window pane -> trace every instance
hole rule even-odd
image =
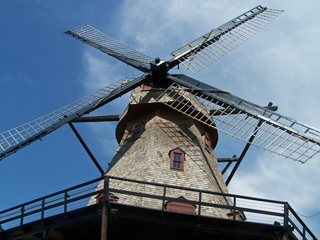
[[[137,125],[134,130],[135,133],[140,132],[140,127],[142,126],[138,125]]]
[[[210,138],[208,134],[205,134],[205,146],[207,149],[208,151],[210,148]]]
[[[173,167],[176,168],[181,168],[181,163],[178,161],[174,161],[173,163]]]
[[[138,139],[141,135],[141,132],[143,128],[141,123],[138,123],[134,125],[132,130],[133,130],[132,136],[132,140]]]
[[[206,145],[209,145],[210,139],[208,135],[205,136],[205,141]]]
[[[181,161],[181,154],[177,153],[174,153],[174,160],[179,161]]]

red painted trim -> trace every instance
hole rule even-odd
[[[148,90],[152,89],[153,85],[152,83],[147,83],[142,85],[142,90]]]
[[[170,201],[165,203],[165,209],[168,211],[181,213],[194,214],[195,214],[195,210],[196,206],[194,204],[178,202],[174,201]],[[182,196],[177,199],[186,200],[187,200]]]
[[[169,152],[170,158],[170,168],[173,169],[184,170],[185,152],[178,148],[175,148]],[[176,159],[174,159],[175,154],[181,155],[180,156],[180,160]]]
[[[112,202],[116,202],[120,199],[112,193],[109,193],[108,196],[108,200]],[[97,197],[96,195],[96,203],[99,203],[100,199],[103,199],[104,193],[100,193]]]
[[[210,153],[212,148],[211,147],[211,142],[210,137],[208,133],[205,133],[204,136],[204,146],[206,150]]]
[[[140,138],[143,130],[143,124],[141,122],[137,122],[139,123],[134,124],[132,128],[132,140],[134,140]]]

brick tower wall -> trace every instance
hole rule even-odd
[[[214,153],[212,149],[209,150],[205,149],[204,135],[206,131],[205,127],[193,119],[179,113],[154,108],[153,110],[135,117],[126,123],[126,127],[118,148],[111,162],[107,171],[107,175],[131,179],[198,189],[227,193],[228,192]],[[145,193],[159,195],[163,194],[163,188],[149,185],[135,184],[131,182],[120,182],[115,180],[110,183],[110,187],[113,187]],[[130,204],[137,206],[157,208],[161,209],[162,203],[160,200],[153,200],[145,198],[118,194],[119,199],[119,203]],[[170,168],[170,151],[177,148],[181,149],[185,154],[184,169],[180,170]],[[197,192],[185,191],[170,188],[166,190],[166,196],[176,198],[182,196],[189,200],[198,200],[199,196]],[[211,208],[201,207],[201,213],[212,216],[226,218],[229,211],[218,208]],[[218,195],[209,195],[203,194],[201,200],[206,202],[220,204],[232,204],[230,200]],[[132,140],[132,126],[137,123],[142,123],[144,127],[140,138]],[[142,99],[137,92],[133,99],[140,98],[140,104]],[[89,204],[94,204],[96,199],[92,198]],[[103,186],[102,181],[98,188],[100,190]]]

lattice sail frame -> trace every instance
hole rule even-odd
[[[270,118],[262,115],[252,115],[246,112],[241,109],[226,103],[220,100],[209,97],[197,89],[189,89],[176,83],[174,83],[159,96],[158,101],[174,109],[179,112],[195,119],[200,122],[225,133],[238,139],[248,142],[251,136],[254,135],[256,136],[251,144],[261,148],[288,158],[304,163],[316,154],[320,152],[320,130],[313,128],[281,115],[273,112],[270,114]],[[197,108],[203,108],[204,105],[211,117],[209,119],[203,114],[200,118],[197,112]],[[194,99],[190,98],[184,98],[186,91],[192,93]],[[173,101],[162,101],[164,95],[170,96]]]
[[[81,116],[94,110],[100,106],[107,98],[118,92],[122,95],[125,93],[121,93],[122,89],[144,79],[146,75],[142,75],[140,78],[125,77],[103,88],[68,105],[46,115],[37,119],[7,131],[0,134],[0,160],[19,150],[24,147],[48,134],[74,119],[81,117]]]
[[[209,33],[181,48],[170,54],[181,63],[189,70],[194,73],[196,73],[223,56],[255,34],[283,12],[282,10],[269,9],[258,6],[249,11],[213,30]]]
[[[149,63],[154,60],[150,57],[134,49],[127,46],[94,28],[86,23],[82,25],[71,30],[66,31],[65,33],[77,39],[110,55],[114,57],[118,58],[122,60],[133,60],[138,62],[143,65],[147,68],[149,68]]]

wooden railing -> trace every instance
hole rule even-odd
[[[195,214],[203,216],[210,216],[218,209],[228,213],[230,220],[237,221],[239,213],[244,213],[246,221],[273,225],[275,224],[283,226],[283,228],[293,228],[294,235],[299,239],[317,239],[314,235],[287,202],[278,201],[209,191],[156,183],[107,176],[99,178],[87,182],[25,203],[0,212],[0,238],[2,232],[31,222],[44,219],[48,217],[63,213],[67,214],[69,212],[76,209],[85,208],[91,199],[102,193],[107,196],[111,193],[118,197],[118,204],[131,204],[136,206],[134,199],[143,199],[143,203],[141,206],[166,211],[166,204],[171,201],[190,204],[196,207]],[[219,203],[207,200],[209,199],[218,199],[222,199]],[[99,184],[103,184],[107,187],[96,190]],[[185,199],[177,198],[184,195]]]

